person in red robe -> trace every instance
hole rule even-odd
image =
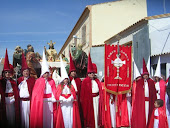
[[[131,91],[132,95],[132,104],[134,103],[136,90],[136,82],[142,78],[142,76],[138,76],[137,78],[133,80],[132,87],[132,93]],[[132,105],[132,106],[133,106],[134,105]]]
[[[149,125],[149,128],[168,128],[168,123],[166,114],[165,110],[163,106],[164,103],[163,100],[159,99],[157,99],[154,104],[155,108],[152,113]]]
[[[74,63],[72,59],[71,52],[70,55],[70,64],[69,73],[69,77],[70,81],[74,88],[75,89],[78,100],[79,101],[80,94],[81,84],[81,79],[77,76],[76,69]]]
[[[5,111],[5,95],[0,81],[0,127],[3,127],[1,128],[6,127],[4,120],[5,116],[6,115],[4,109]]]
[[[1,80],[0,81],[1,85],[0,83],[1,101],[1,111],[3,115],[2,115],[3,117],[0,122],[4,122],[3,123],[2,125],[6,127],[19,127],[20,125],[20,114],[19,107],[20,109],[19,102],[19,94],[16,82],[11,78],[12,72],[13,72],[10,68],[8,57],[7,48],[6,50],[5,59],[3,72],[3,76]]]
[[[41,77],[36,80],[32,93],[31,103],[30,118],[30,127],[33,128],[44,128],[42,127],[51,128],[55,128],[56,122],[56,101],[56,96],[57,92],[54,80],[50,78],[49,69],[49,67],[45,57],[45,53],[43,51],[43,60],[41,66]]]
[[[29,67],[28,66],[25,59],[24,54],[23,52],[22,54],[22,66],[21,71],[23,75],[22,77],[18,78],[17,82],[18,84],[19,91],[20,101],[20,106],[21,110],[20,108],[21,118],[21,124],[22,128],[27,127],[25,128],[29,128],[30,106],[30,102],[32,95],[32,91],[35,83],[35,79],[34,77],[30,77]]]
[[[117,96],[108,92],[105,92],[104,96],[105,102],[105,111],[104,113],[105,117],[104,121],[105,127],[129,127],[130,125],[131,108],[131,95],[128,94],[131,92],[129,92],[126,94],[121,94],[117,95]]]
[[[137,82],[140,78],[141,80],[141,74],[140,74],[135,62],[134,63],[134,70],[133,75],[134,80],[132,86],[132,90],[125,94],[116,96],[116,95],[110,93],[105,91],[104,93],[105,105],[104,116],[105,114],[103,121],[104,119],[105,127],[127,127],[131,125],[131,108],[134,101],[134,97],[136,90],[136,80]],[[118,112],[117,109],[118,105],[120,106]],[[118,114],[121,112],[121,115]],[[118,99],[116,102],[116,98]]]
[[[102,92],[102,86],[100,81],[98,80],[100,79],[95,78],[94,70],[92,64],[90,55],[89,53],[88,60],[88,71],[87,69],[88,75],[82,82],[80,96],[80,100],[83,112],[84,127],[92,127],[90,128],[98,127],[103,125],[102,122],[102,104],[103,102],[102,97],[103,99]]]
[[[165,103],[165,99],[166,89],[166,82],[162,79],[161,74],[161,68],[160,61],[160,57],[159,57],[157,66],[154,77],[155,81],[155,86],[157,94],[157,99],[162,99],[164,103]],[[165,104],[164,105],[163,107],[165,108]]]
[[[156,99],[156,92],[155,85],[153,80],[149,78],[149,74],[147,69],[146,66],[144,59],[143,60],[143,70],[142,79],[136,81],[136,91],[134,99],[134,102],[132,108],[131,126],[131,128],[144,128],[148,127],[148,123],[149,125],[151,115],[154,108],[154,102]]]
[[[81,84],[81,80],[77,75],[76,69],[74,63],[72,59],[71,52],[70,55],[70,64],[69,73],[68,73],[70,81],[74,88],[76,92],[78,103],[80,113],[81,123],[83,127],[83,121],[82,117],[83,115],[82,114],[82,110],[80,102],[80,96]]]
[[[136,81],[137,81],[143,77],[141,75],[137,67],[136,63],[135,63],[135,61],[134,61],[134,65],[133,66],[134,66],[134,71],[133,71],[133,78],[134,79],[132,84],[132,91],[131,94],[132,94],[132,105],[134,101],[135,93],[136,93]],[[133,106],[133,105],[132,106]]]
[[[70,83],[69,78],[63,63],[62,60],[61,56],[60,55],[61,69],[61,82],[57,87],[57,101],[59,101],[57,105],[57,113],[56,124],[56,128],[81,128],[81,124],[79,110],[76,94],[76,92],[74,86]]]

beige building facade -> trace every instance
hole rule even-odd
[[[65,57],[69,58],[69,52],[70,48],[76,46],[76,47],[80,46],[87,54],[90,52],[90,48],[97,45],[101,45],[104,44],[104,41],[128,27],[138,21],[147,16],[147,7],[146,0],[120,0],[118,1],[108,2],[99,4],[91,5],[86,6],[82,14],[77,22],[71,32],[60,51],[58,55],[63,54],[65,55]]]

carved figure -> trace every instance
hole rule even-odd
[[[79,43],[77,48],[74,43],[73,45],[72,43],[71,47],[71,50],[72,58],[76,68],[77,74],[79,77],[85,77],[87,72],[87,67],[88,57],[86,53],[82,50],[83,45],[80,43]]]
[[[34,77],[35,79],[38,78],[37,75],[35,68],[35,67],[38,62],[35,56],[35,53],[33,52],[28,52],[26,55],[26,60],[27,64],[30,69],[30,76]]]
[[[47,59],[47,61],[55,62],[53,61],[55,61],[57,56],[57,52],[54,48],[54,44],[56,44],[56,42],[54,42],[53,44],[51,39],[50,43],[46,43],[49,45],[49,49],[47,51],[45,45],[44,48]]]
[[[20,66],[21,64],[21,58],[23,50],[20,46],[16,46],[15,50],[13,54],[13,67],[15,68],[17,66],[17,62]]]

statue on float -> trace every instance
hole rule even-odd
[[[21,76],[21,71],[20,73],[21,67],[21,62],[22,64],[21,59],[23,50],[20,46],[16,46],[15,49],[14,53],[13,54],[13,66],[14,72],[13,73],[16,79]]]
[[[79,43],[77,47],[76,46],[75,44],[71,44],[71,52],[72,58],[76,68],[77,74],[78,76],[82,78],[82,77],[86,77],[87,69],[88,56],[87,55],[82,49],[83,45],[82,43]]]
[[[15,50],[13,54],[13,66],[14,68],[18,65],[17,64],[21,65],[21,59],[23,50],[20,46],[16,46]]]
[[[40,54],[38,52],[36,53],[35,54],[33,46],[29,44],[28,46],[27,44],[27,49],[24,50],[24,54],[26,55],[26,60],[27,64],[30,69],[30,76],[34,77],[36,80],[39,76],[40,72],[40,66],[41,68],[39,61],[41,58]]]
[[[49,49],[47,51],[45,45],[44,47],[45,54],[47,58],[48,63],[49,62],[55,62],[57,59],[57,52],[54,48],[54,44],[56,44],[56,42],[52,43],[52,39],[49,44],[48,42],[47,44],[49,45]]]

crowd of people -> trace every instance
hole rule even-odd
[[[5,127],[14,128],[12,127],[21,128],[79,128],[83,127],[94,128],[102,127],[106,128],[119,127],[144,128],[168,128],[169,107],[170,86],[162,79],[160,69],[160,59],[158,62],[156,71],[154,76],[155,80],[151,79],[150,75],[146,67],[145,61],[143,59],[143,73],[140,74],[135,63],[133,74],[135,74],[131,89],[125,94],[114,95],[114,94],[107,92],[103,81],[100,81],[97,76],[97,66],[93,63],[89,54],[88,58],[87,77],[82,80],[76,75],[76,69],[70,53],[70,63],[69,74],[66,70],[61,57],[60,58],[61,67],[60,68],[61,75],[60,82],[57,83],[52,79],[47,61],[43,51],[43,58],[41,66],[41,76],[37,79],[30,77],[29,68],[25,59],[24,54],[22,54],[22,77],[18,78],[17,82],[12,79],[13,69],[9,63],[7,49],[6,51],[4,65],[4,67],[0,81],[0,127],[5,128]],[[170,84],[170,78],[168,82]]]

